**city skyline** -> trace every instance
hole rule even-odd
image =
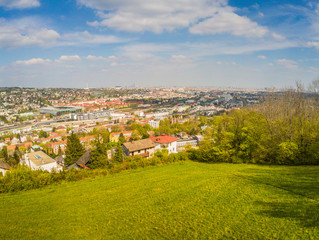
[[[178,0],[174,1],[126,0],[119,1],[107,0],[73,0],[56,2],[39,0],[0,0],[0,87],[18,86],[27,87],[70,87],[85,88],[87,84],[91,87],[131,86],[146,87],[158,86],[223,87],[253,88],[274,87],[281,88],[293,86],[297,80],[306,86],[319,76],[319,3],[315,1],[247,1],[243,2],[233,1]]]

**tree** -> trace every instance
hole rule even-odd
[[[122,162],[123,160],[123,153],[122,144],[119,142],[117,145],[117,150],[114,157],[114,161],[117,162]]]
[[[39,136],[41,138],[47,138],[48,136],[48,135],[45,131],[41,130],[40,129]]]
[[[15,162],[15,164],[19,164],[20,160],[20,153],[17,146],[16,149],[14,151],[13,158]]]
[[[139,140],[139,137],[136,132],[133,132],[131,135],[130,139],[128,140],[130,141],[134,141]]]
[[[60,145],[59,144],[58,152],[59,153],[56,155],[61,156],[63,155],[63,152]]]
[[[107,163],[107,157],[106,150],[107,152],[106,143],[101,143],[100,138],[99,136],[98,136],[93,149],[91,153],[90,166],[90,168],[94,169],[98,168],[102,168],[106,167]]]
[[[123,133],[121,133],[118,140],[120,144],[121,144],[127,141],[126,140],[126,139]]]
[[[74,163],[83,155],[85,150],[76,134],[75,134],[72,132],[71,131],[71,135],[67,137],[67,143],[65,153],[66,157],[65,158],[65,167]]]
[[[7,148],[8,147],[4,146],[3,147],[1,151],[1,154],[5,161],[7,162],[9,158]]]

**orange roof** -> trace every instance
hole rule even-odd
[[[81,137],[80,140],[86,140],[94,138],[96,138],[96,135],[87,135],[89,136]]]
[[[178,140],[178,138],[173,137],[165,135],[161,135],[163,136],[158,136],[156,137],[150,136],[150,138],[153,142],[158,143],[170,143]]]
[[[115,132],[110,134],[110,137],[115,137],[113,136],[120,135],[122,133],[124,134],[122,135],[127,134],[132,134],[133,132],[137,132],[135,130],[133,131],[129,131]]]
[[[52,141],[51,146],[57,145],[66,144],[67,143],[66,139],[65,141],[53,142]]]
[[[7,147],[7,151],[11,151],[15,150],[16,146],[17,145],[8,145]]]

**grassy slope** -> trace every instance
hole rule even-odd
[[[196,238],[207,239],[227,238],[250,239],[319,239],[319,167],[292,167],[220,164],[209,164],[186,162],[137,170],[100,178],[24,192],[0,195],[0,239],[141,239],[192,239]]]

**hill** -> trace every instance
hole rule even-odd
[[[23,192],[0,195],[0,239],[197,239],[234,239],[319,239],[319,233],[319,167],[307,166],[290,167],[286,166],[263,166],[244,164],[209,164],[185,161],[187,162],[152,167],[124,172],[114,175]]]

